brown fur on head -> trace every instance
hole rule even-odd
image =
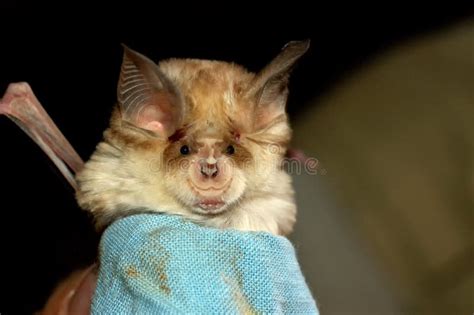
[[[285,111],[289,73],[296,60],[308,50],[309,42],[290,42],[270,64],[256,75],[237,65],[218,61],[169,59],[156,65],[146,57],[125,47],[125,51],[118,89],[118,105],[112,116],[110,128],[105,131],[103,139],[81,173],[77,177],[79,187],[77,197],[80,205],[94,214],[99,226],[104,226],[117,217],[143,211],[161,212],[181,215],[209,226],[244,230],[265,231],[277,234],[286,234],[290,232],[295,221],[296,209],[289,175],[281,169],[281,162],[289,141],[291,132]]]

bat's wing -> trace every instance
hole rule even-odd
[[[83,161],[63,135],[43,108],[26,82],[10,84],[4,96],[0,101],[0,115],[4,114],[13,121],[36,142],[49,157],[57,167],[74,189],[76,189],[76,183],[72,173],[77,173],[83,166]]]

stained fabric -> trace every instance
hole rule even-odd
[[[296,257],[294,248],[288,239],[263,232],[245,232],[204,227],[185,220],[177,216],[157,214],[141,214],[127,217],[116,221],[105,231],[100,244],[100,264],[98,282],[92,305],[92,314],[153,314],[160,313],[177,314],[188,313],[206,314],[239,313],[292,314],[319,314],[315,302],[302,274]]]

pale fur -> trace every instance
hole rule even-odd
[[[79,185],[77,198],[80,205],[94,214],[102,227],[117,217],[145,211],[167,213],[180,215],[205,225],[217,228],[230,228],[247,231],[264,231],[276,234],[290,234],[295,222],[296,210],[290,176],[280,166],[290,135],[290,130],[284,110],[280,113],[271,113],[279,118],[262,130],[254,130],[252,126],[255,105],[250,98],[243,97],[239,91],[247,89],[255,75],[236,65],[222,62],[172,59],[159,64],[160,69],[180,90],[186,103],[185,112],[185,121],[190,127],[190,132],[203,133],[209,128],[214,128],[217,135],[224,133],[229,129],[230,120],[237,125],[241,135],[242,144],[251,153],[253,164],[241,169],[237,167],[233,174],[232,182],[228,195],[230,203],[224,212],[214,215],[208,215],[193,211],[186,203],[187,198],[194,198],[191,190],[186,184],[180,173],[163,171],[161,156],[167,145],[167,139],[155,138],[128,127],[121,120],[119,114],[115,114],[111,121],[111,126],[104,134],[104,141],[100,143],[83,170],[77,177]],[[127,135],[127,140],[123,140],[123,135]]]

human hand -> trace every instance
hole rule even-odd
[[[75,315],[90,314],[91,303],[97,280],[97,268],[95,264],[85,269],[73,272],[73,273],[59,284],[53,292],[42,311],[38,313],[42,315],[68,315],[73,314]]]

